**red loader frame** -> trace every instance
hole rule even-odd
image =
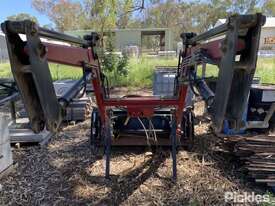
[[[12,70],[14,76],[27,110],[33,130],[40,133],[46,125],[49,130],[56,131],[62,120],[63,110],[62,106],[55,96],[47,61],[80,67],[91,72],[92,81],[102,127],[101,132],[104,138],[106,162],[106,177],[109,178],[110,168],[110,150],[112,138],[111,124],[112,108],[123,107],[127,112],[128,118],[151,118],[155,113],[157,108],[169,108],[171,116],[171,131],[170,136],[172,149],[173,169],[173,178],[176,179],[176,157],[177,145],[183,133],[181,125],[188,86],[195,86],[200,93],[208,102],[209,110],[213,118],[214,127],[217,132],[221,131],[224,119],[229,120],[234,128],[240,128],[242,124],[241,118],[252,80],[255,71],[261,26],[266,18],[260,14],[248,15],[233,16],[228,19],[227,23],[199,35],[191,33],[183,33],[181,37],[183,41],[183,50],[180,56],[177,77],[175,81],[175,95],[171,97],[159,97],[155,96],[116,98],[111,98],[106,95],[104,84],[104,77],[100,67],[99,60],[94,50],[98,37],[95,33],[81,39],[41,28],[29,21],[13,22],[7,21],[1,25],[6,36]],[[217,65],[220,69],[218,77],[217,88],[214,96],[206,85],[201,83],[204,79],[198,79],[196,75],[198,65],[208,63]],[[70,43],[73,46],[67,46],[41,42],[40,37],[45,37]],[[18,34],[26,34],[27,41],[22,41]],[[225,35],[220,40],[209,40],[218,35]],[[241,56],[238,62],[236,56]],[[212,100],[208,101],[211,96]]]

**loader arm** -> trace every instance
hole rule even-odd
[[[90,46],[90,42],[76,38],[39,27],[34,23],[28,20],[23,21],[7,21],[2,23],[1,27],[6,36],[7,47],[8,49],[12,73],[17,84],[31,123],[32,130],[37,133],[41,131],[46,127],[49,131],[56,132],[65,114],[64,109],[59,102],[56,96],[49,68],[48,61],[81,67],[84,62],[93,64],[97,64]],[[44,37],[65,42],[72,44],[72,46],[67,46],[48,43],[42,43],[40,37]],[[23,34],[26,36],[26,41],[23,41],[20,35]]]
[[[184,50],[182,54],[182,63],[181,67],[186,69],[192,72],[196,72],[196,69],[199,64],[214,64],[218,66],[219,70],[215,92],[213,91],[214,95],[208,110],[211,114],[215,131],[219,133],[222,129],[225,118],[229,122],[231,129],[239,130],[245,126],[245,124],[242,119],[245,108],[247,104],[250,89],[256,68],[259,43],[262,25],[265,23],[265,16],[258,14],[253,15],[234,15],[228,18],[226,23],[219,26],[199,35],[192,33],[183,33],[181,36],[183,40]],[[210,94],[208,88],[205,88],[206,84],[200,83],[198,90],[209,99]],[[214,40],[220,36],[219,40]]]

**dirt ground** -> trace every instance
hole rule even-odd
[[[146,148],[112,148],[111,167],[111,180],[104,179],[104,159],[100,156],[91,156],[89,145],[90,121],[68,126],[57,135],[53,137],[48,145],[44,147],[34,146],[27,146],[13,149],[14,160],[18,165],[14,171],[0,180],[0,205],[84,205],[230,205],[224,201],[224,193],[229,191],[236,192],[249,192],[257,190],[254,186],[249,184],[244,177],[243,172],[239,170],[235,160],[232,156],[219,152],[217,148],[217,138],[210,132],[209,127],[210,122],[202,116],[203,112],[203,103],[196,104],[196,140],[194,149],[190,152],[181,149],[178,154],[178,179],[176,183],[171,181],[171,160],[169,150],[161,149],[153,154]]]

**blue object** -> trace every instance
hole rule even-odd
[[[240,134],[238,135],[245,134],[246,132],[246,130],[245,129],[241,129],[238,131],[234,129],[230,129],[229,125],[228,120],[224,120],[224,122],[223,133],[229,135],[236,135]],[[247,120],[248,104],[248,102],[245,109],[245,110],[242,117],[242,120],[246,122]]]

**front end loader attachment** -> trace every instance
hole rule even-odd
[[[256,67],[261,28],[265,21],[265,16],[258,14],[252,15],[234,15],[229,17],[226,23],[198,35],[191,33],[183,33],[182,36],[185,52],[183,52],[183,65],[187,66],[190,71],[194,71],[198,64],[215,64],[219,69],[216,87],[213,95],[202,81],[196,83],[198,90],[207,102],[209,107],[209,111],[212,117],[214,129],[217,133],[221,132],[224,124],[224,120],[227,120],[231,129],[239,130],[245,126],[243,119],[243,114],[247,105],[248,97],[253,78],[255,73]]]
[[[6,40],[9,54],[12,72],[19,89],[26,109],[28,113],[31,126],[33,131],[37,133],[43,130],[46,126],[48,130],[55,132],[59,126],[62,120],[62,109],[58,102],[52,82],[52,80],[46,56],[47,52],[39,37],[37,25],[29,20],[15,22],[7,21],[1,24],[2,29],[6,36]],[[26,38],[26,42],[22,40],[19,34],[25,34]]]

